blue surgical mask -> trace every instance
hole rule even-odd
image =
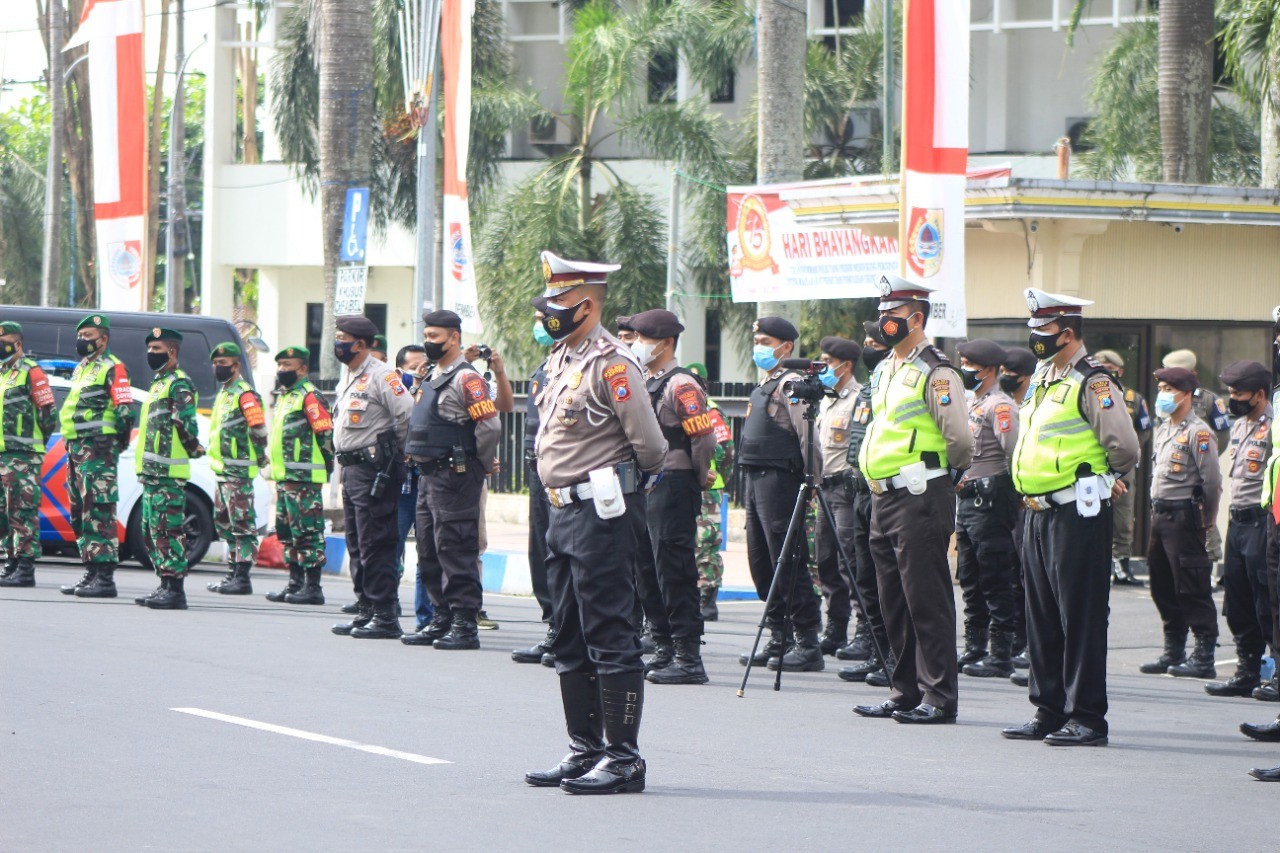
[[[406,389],[411,391],[416,380],[416,375],[408,371],[400,371],[402,383]]]
[[[767,371],[773,370],[779,362],[774,350],[776,349],[763,344],[758,344],[753,347],[753,361],[756,366],[762,370]]]
[[[833,389],[838,385],[839,377],[834,366],[829,365],[819,376],[821,382],[827,389]]]
[[[1157,395],[1155,403],[1156,410],[1162,415],[1168,417],[1177,409],[1176,393],[1172,391],[1160,391]]]
[[[533,326],[533,337],[536,343],[542,346],[551,346],[555,341],[546,330],[540,320],[535,320]]]

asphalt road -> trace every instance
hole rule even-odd
[[[837,681],[834,660],[826,672],[788,676],[775,694],[770,673],[754,674],[745,699],[735,697],[759,604],[729,604],[709,630],[705,651],[711,686],[650,688],[640,744],[649,764],[648,792],[638,796],[576,797],[523,784],[524,771],[553,765],[566,749],[555,676],[544,667],[513,664],[508,652],[542,636],[531,600],[488,596],[486,606],[502,629],[483,633],[481,652],[453,653],[338,637],[328,631],[351,592],[339,581],[328,582],[329,607],[274,606],[260,596],[280,583],[279,572],[255,579],[258,595],[230,600],[204,591],[209,574],[192,576],[188,612],[153,612],[134,606],[131,597],[154,587],[154,578],[138,570],[119,573],[121,599],[94,602],[61,596],[56,587],[79,576],[71,567],[40,566],[37,589],[0,591],[0,850],[424,850],[761,850],[1277,850],[1275,808],[1280,787],[1250,780],[1247,768],[1280,764],[1280,747],[1250,742],[1235,731],[1239,721],[1268,721],[1280,706],[1206,697],[1199,683],[1137,673],[1158,644],[1157,618],[1146,591],[1122,590],[1112,596],[1111,745],[1104,749],[1061,749],[1001,739],[998,728],[1031,716],[1025,693],[1009,684],[962,677],[959,725],[925,729],[854,717],[852,704],[881,699],[885,692]],[[254,727],[288,727],[304,736]]]

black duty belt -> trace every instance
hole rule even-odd
[[[824,489],[830,489],[837,486],[856,485],[860,478],[855,470],[849,469],[829,476],[822,479],[821,484]],[[862,486],[865,490],[865,481]]]
[[[372,445],[369,447],[348,451],[340,451],[335,453],[335,459],[339,465],[346,466],[362,465],[376,465],[375,459],[377,445]]]
[[[1189,500],[1168,500],[1152,499],[1152,507],[1155,512],[1164,513],[1195,509],[1197,506],[1196,502]]]
[[[1265,517],[1266,513],[1261,507],[1253,506],[1254,507],[1234,508],[1229,508],[1229,517],[1230,521],[1239,523],[1250,524],[1262,521]]]

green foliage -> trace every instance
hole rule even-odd
[[[6,280],[0,300],[14,304],[36,304],[39,300],[42,269],[44,196],[50,114],[47,100],[42,90],[0,115],[0,276]]]
[[[1250,102],[1259,104],[1269,98],[1274,106],[1280,107],[1280,0],[1235,0],[1230,6],[1230,13],[1220,33],[1227,70]]]

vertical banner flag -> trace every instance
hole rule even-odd
[[[443,0],[441,11],[441,53],[445,102],[443,149],[443,280],[444,306],[460,315],[464,332],[483,333],[483,326],[478,309],[478,297],[471,241],[466,176],[470,134],[472,39],[471,29],[476,0]]]
[[[143,56],[143,0],[86,0],[79,27],[64,49],[88,45],[94,174],[93,186],[97,252],[98,304],[104,310],[144,311],[146,242],[147,182],[146,104]]]
[[[930,336],[958,337],[966,335],[965,282],[965,196],[968,135],[970,0],[906,0],[904,15],[904,86],[900,230],[903,277],[935,288],[927,331]]]

